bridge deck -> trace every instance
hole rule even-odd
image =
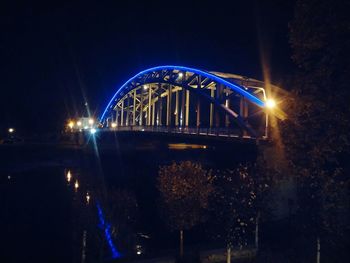
[[[118,127],[101,129],[101,131],[107,131],[124,132],[128,131],[137,132],[145,132],[175,134],[182,135],[180,134],[189,135],[204,137],[216,137],[238,139],[255,140],[258,138],[254,138],[248,135],[240,134],[240,130],[236,129],[224,128],[206,128],[174,127],[149,126],[148,126],[120,126]],[[259,140],[268,140],[264,136],[263,138],[259,138]]]

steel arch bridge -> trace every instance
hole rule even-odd
[[[272,112],[263,82],[237,75],[217,72],[211,72],[180,66],[158,66],[141,71],[124,83],[115,93],[104,110],[100,118],[100,123],[104,128],[118,131],[125,130],[185,133],[191,134],[263,139],[268,137],[269,116]],[[275,85],[270,87],[278,89]]]

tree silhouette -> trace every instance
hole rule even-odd
[[[299,70],[294,77],[292,96],[287,105],[289,119],[282,125],[282,133],[287,155],[296,178],[298,191],[298,225],[302,226],[302,232],[312,236],[315,241],[317,249],[317,262],[320,262],[320,247],[321,239],[328,240],[332,237],[337,239],[337,244],[346,244],[343,233],[349,232],[349,228],[345,222],[344,218],[349,215],[348,191],[349,187],[349,166],[348,161],[350,149],[350,91],[348,87],[350,72],[350,68],[347,56],[350,52],[350,22],[348,18],[348,12],[350,5],[348,1],[306,0],[308,1],[297,1],[294,19],[290,25],[290,41],[293,53],[292,57]]]
[[[231,249],[234,247],[241,249],[247,245],[250,238],[253,234],[255,225],[255,231],[258,231],[258,222],[261,212],[266,210],[266,199],[268,190],[272,181],[266,178],[266,171],[259,171],[257,167],[246,164],[240,164],[236,169],[232,170],[218,171],[215,177],[215,183],[216,189],[212,207],[220,229],[219,233],[224,237],[227,245],[227,262],[230,262]],[[258,232],[256,232],[256,246],[258,245],[257,236]]]
[[[208,207],[209,197],[213,192],[212,178],[211,172],[205,169],[198,163],[193,163],[189,161],[177,163],[175,162],[168,166],[163,166],[159,168],[158,186],[161,196],[161,205],[162,211],[166,218],[168,224],[171,229],[180,231],[180,257],[183,257],[183,231],[191,228],[200,222],[204,220],[205,211]]]

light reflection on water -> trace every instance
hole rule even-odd
[[[2,243],[8,244],[3,248],[6,253],[0,254],[0,262],[96,262],[102,259],[111,259],[115,253],[111,251],[105,229],[97,228],[100,222],[97,204],[98,200],[102,213],[109,226],[109,235],[120,253],[123,255],[123,260],[141,253],[146,256],[159,251],[175,247],[177,243],[177,235],[169,232],[157,212],[157,193],[155,182],[159,166],[175,161],[193,158],[207,160],[204,154],[211,154],[210,149],[203,145],[199,147],[191,145],[191,149],[187,151],[177,149],[170,152],[166,150],[160,154],[156,152],[134,151],[130,152],[126,151],[123,155],[115,154],[104,155],[101,163],[96,163],[96,157],[72,153],[64,157],[70,162],[51,162],[46,166],[41,166],[34,171],[24,172],[22,168],[33,169],[33,165],[24,166],[18,165],[17,172],[0,174],[0,205],[2,209],[0,219],[0,226],[4,226],[5,234],[0,236]],[[121,197],[127,198],[134,197],[137,203],[137,212],[133,225],[119,224],[118,220],[122,216],[112,211],[118,202],[108,203],[109,197],[115,197],[114,201]],[[144,238],[145,233],[151,238]],[[129,193],[126,197],[123,192]],[[22,252],[18,253],[19,248]]]
[[[113,241],[111,233],[111,225],[105,219],[105,217],[100,204],[99,202],[96,202],[96,206],[98,211],[99,220],[100,222],[99,226],[104,232],[106,241],[108,242],[109,247],[112,254],[112,259],[119,258],[121,257],[120,251],[119,253]]]
[[[105,241],[108,245],[111,255],[112,259],[120,258],[121,254],[116,247],[114,243],[113,238],[111,232],[111,224],[106,221],[104,213],[101,206],[100,202],[96,200],[95,204],[98,217],[99,221],[98,227],[103,231]],[[78,193],[80,185],[79,184],[79,179],[78,177],[79,173],[76,175],[71,175],[73,174],[70,169],[64,169],[67,171],[66,174],[67,184],[70,188],[70,182],[73,177],[76,178],[74,186],[75,193]],[[84,229],[82,239],[82,253],[81,258],[82,258],[81,262],[85,262],[86,256],[87,236],[88,232]],[[81,192],[85,197],[87,206],[90,204],[91,194],[88,190],[81,190],[86,192]],[[85,185],[83,188],[86,189]]]

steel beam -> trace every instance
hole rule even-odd
[[[209,115],[210,128],[214,127],[213,126],[213,122],[214,110],[214,104],[212,103],[210,103],[210,114],[209,112],[210,116]],[[210,95],[212,99],[214,99],[215,93],[214,87],[213,86],[211,90],[210,88]]]
[[[125,125],[124,124],[124,100],[125,100],[124,98],[121,102],[121,126]]]
[[[119,126],[119,110],[117,105],[115,109],[116,113],[116,125]]]
[[[129,121],[130,115],[130,93],[128,93],[127,96],[127,101],[126,116],[126,126],[130,125]]]
[[[196,125],[198,129],[200,126],[200,98],[197,98],[197,104],[196,111],[197,115],[196,113],[197,116],[196,121]]]
[[[220,101],[221,101],[222,93],[222,88],[221,84],[217,84],[216,87],[216,99]],[[219,112],[217,109],[215,112],[215,124],[216,128],[220,127],[220,117]]]
[[[139,125],[142,126],[143,124],[143,99],[144,87],[141,87],[140,98],[140,105],[139,110],[140,108],[139,119]]]
[[[242,96],[240,98],[240,115],[242,118],[245,124],[247,122],[248,112],[248,107],[246,99]],[[243,132],[243,136],[246,136],[247,134],[247,132],[244,128]]]
[[[150,125],[154,126],[155,124],[155,111],[156,105],[155,100],[152,104],[152,124]]]
[[[163,103],[163,99],[159,94],[159,120],[158,125],[161,126],[162,126],[162,119]],[[159,90],[161,90],[161,83],[159,83]]]
[[[171,126],[172,122],[172,117],[171,119],[172,115],[172,86],[170,85],[168,85],[167,94],[167,119],[166,124],[169,128]]]
[[[199,128],[200,126],[200,99],[201,98],[197,97],[196,114],[196,127]],[[199,74],[198,79],[198,85],[197,87],[199,91],[200,91],[200,90],[202,86],[201,77]]]
[[[186,90],[186,112],[185,121],[186,123],[185,124],[187,128],[189,125],[189,118],[190,102],[190,94],[189,90]]]
[[[147,124],[149,127],[151,124],[151,112],[152,102],[151,104],[152,100],[152,90],[151,86],[149,86],[148,91],[148,105]]]
[[[230,124],[230,123],[229,114],[228,116],[227,112],[225,112],[225,127],[228,128]],[[228,108],[230,107],[230,102],[228,98],[228,94],[229,96],[228,92],[225,93],[226,97],[225,102],[225,107]]]
[[[175,101],[176,99],[175,104],[175,126],[178,127],[179,125],[179,94],[178,90],[176,90],[175,95]]]
[[[182,86],[181,97],[181,105],[180,122],[180,126],[183,127],[185,122],[184,120],[185,116],[185,97],[186,91]],[[181,83],[179,84],[183,85],[184,81],[186,78],[186,72],[182,72],[183,75],[182,76]]]
[[[137,92],[135,88],[133,98],[133,126],[137,125],[136,124],[136,106],[137,102],[136,98]]]

